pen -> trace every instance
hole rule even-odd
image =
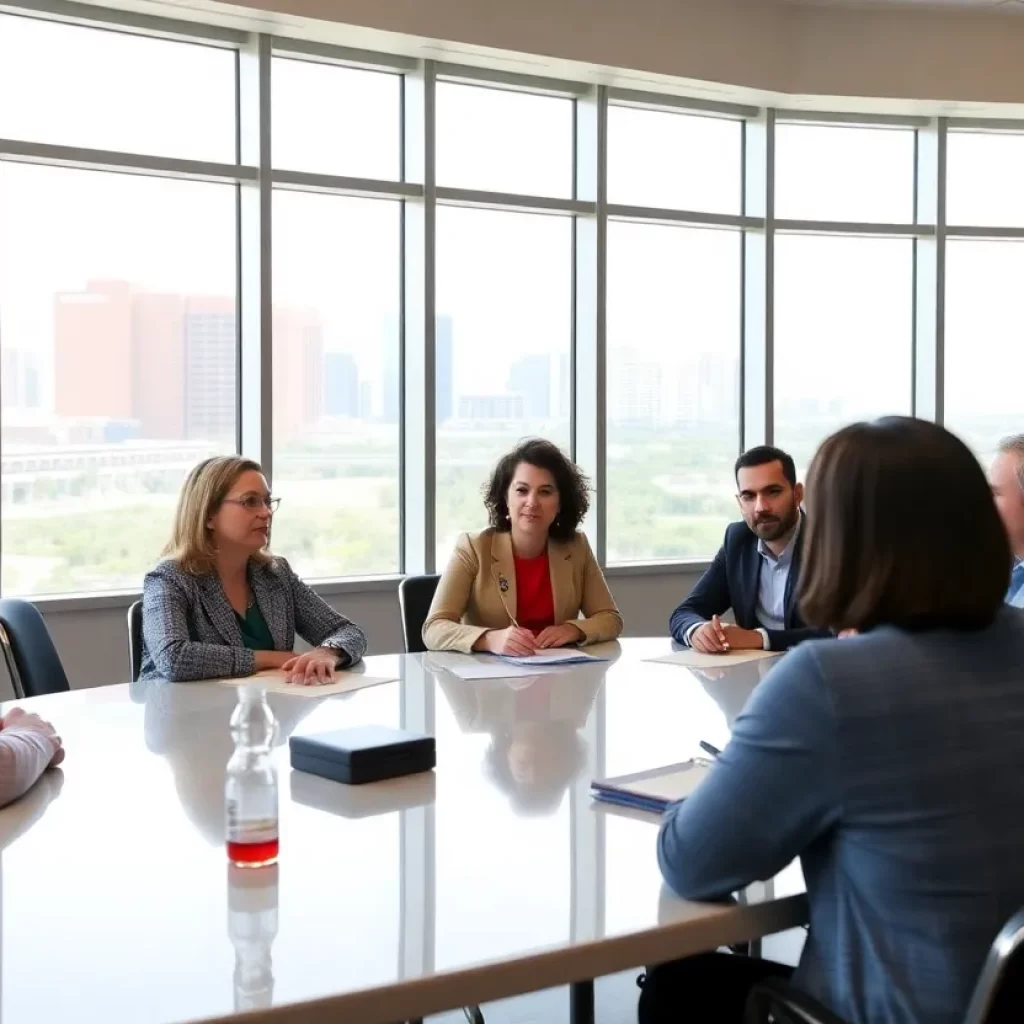
[[[704,740],[699,741],[699,745],[703,750],[714,758],[720,756],[721,752],[718,748]]]

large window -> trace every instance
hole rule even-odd
[[[526,436],[544,436],[573,452],[597,486],[587,525],[599,559],[614,564],[710,558],[735,511],[731,465],[742,446],[772,441],[792,451],[803,473],[823,436],[854,419],[910,413],[942,419],[987,460],[999,436],[1023,429],[1017,383],[1024,375],[1020,282],[1024,277],[1024,123],[950,118],[918,108],[886,115],[765,109],[492,70],[166,21],[97,9],[94,25],[78,11],[0,13],[0,592],[30,595],[135,590],[164,545],[183,475],[206,455],[238,451],[262,461],[282,502],[273,547],[313,581],[443,569],[459,533],[486,525],[481,491],[498,457]]]
[[[173,504],[184,474],[204,456],[235,449],[237,366],[234,190],[229,186],[0,162],[0,348],[2,352],[2,586],[5,593],[31,594],[139,587],[141,573],[157,558],[169,535]]]
[[[724,527],[735,514],[729,476],[740,445],[739,413],[742,289],[742,233],[727,219],[742,212],[743,121],[623,105],[609,108],[608,187],[612,217],[608,227],[607,284],[607,561],[626,562],[705,557],[719,545]],[[700,227],[685,224],[692,210],[721,220],[717,225]],[[662,210],[679,209],[678,222],[664,223]]]
[[[481,490],[497,458],[526,436],[543,436],[567,448],[569,440],[572,244],[572,221],[568,217],[442,206],[437,217],[436,413],[437,419],[437,544],[439,564],[444,565],[459,533],[487,525]]]
[[[888,414],[910,414],[912,401],[913,243],[909,240],[819,235],[780,235],[776,241],[775,357],[775,440],[805,469],[818,444],[830,432],[852,421]]]
[[[313,578],[393,573],[399,571],[399,444],[400,204],[393,201],[279,191],[274,195],[273,423],[274,431],[274,489],[283,501],[274,526],[274,548],[288,557],[298,573]]]
[[[739,449],[740,233],[730,230],[613,222],[609,225],[608,310],[608,561],[626,561],[700,557],[716,549],[726,524],[736,514],[730,486],[731,468]]]

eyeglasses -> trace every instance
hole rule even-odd
[[[274,513],[279,507],[281,502],[281,498],[271,497],[264,498],[254,495],[250,495],[240,499],[230,498],[225,498],[223,502],[237,504],[249,512],[257,512],[265,508]]]

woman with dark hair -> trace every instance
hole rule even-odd
[[[850,1024],[953,1024],[963,1018],[987,951],[1002,926],[1024,902],[1024,615],[1005,606],[1009,544],[980,466],[966,446],[947,430],[926,421],[894,417],[847,427],[824,441],[809,470],[801,610],[808,625],[858,633],[843,641],[810,640],[781,659],[755,691],[733,727],[732,738],[699,790],[665,814],[657,846],[663,876],[676,894],[697,900],[719,899],[801,858],[810,908],[810,932],[797,970],[753,958],[707,954],[654,968],[643,981],[640,1021],[684,1021],[687,1006],[715,1006],[715,1020],[739,1022],[750,987],[763,977],[793,974],[790,991],[818,1002]]]
[[[533,438],[522,443],[498,462],[484,493],[491,526],[480,533],[462,535],[441,579],[423,629],[423,639],[429,650],[479,651],[526,656],[541,649],[614,640],[620,633],[623,623],[584,533],[577,530],[589,507],[588,482],[579,469],[551,442]]]

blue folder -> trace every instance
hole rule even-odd
[[[591,783],[592,795],[595,799],[608,803],[658,814],[662,813],[670,804],[686,798],[699,784],[711,766],[709,761],[699,758],[676,764],[604,780],[595,780]]]

